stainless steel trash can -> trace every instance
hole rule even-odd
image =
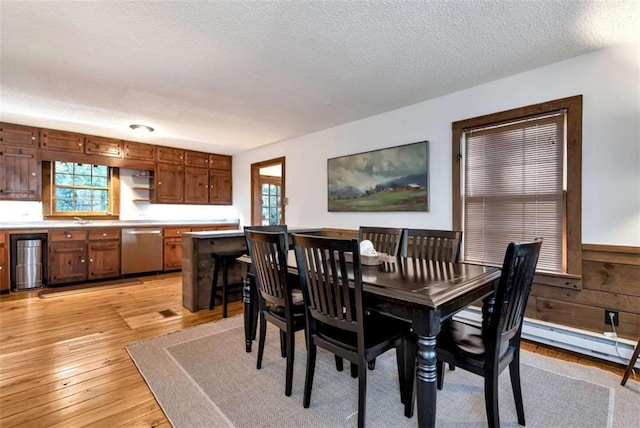
[[[42,257],[43,241],[40,239],[26,239],[16,241],[16,264],[15,268],[16,290],[22,290],[26,289],[39,288],[43,286],[43,282],[42,278],[43,272]]]

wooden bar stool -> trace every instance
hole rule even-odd
[[[620,385],[624,386],[629,378],[637,360],[640,353],[640,340],[639,340],[635,348],[635,350],[630,360],[627,368],[624,374],[623,378]]]
[[[223,318],[227,318],[228,277],[228,268],[234,263],[236,259],[244,254],[244,251],[231,251],[227,252],[216,252],[211,254],[215,261],[212,283],[211,294],[209,309],[213,310],[218,287],[217,286],[220,268],[222,268],[222,292]]]

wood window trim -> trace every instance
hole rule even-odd
[[[43,218],[49,220],[54,219],[58,220],[73,219],[73,217],[89,218],[93,220],[115,220],[119,219],[120,207],[120,185],[119,168],[113,167],[109,167],[111,170],[111,177],[109,187],[109,194],[111,211],[111,215],[84,213],[55,214],[53,208],[53,197],[52,193],[54,188],[52,184],[53,180],[53,170],[52,165],[54,161],[42,161],[42,174],[43,188],[42,192],[43,214]]]
[[[281,220],[282,224],[286,224],[285,214],[286,186],[286,157],[279,157],[251,164],[251,214],[251,225],[258,225],[261,223],[255,223],[257,219],[261,218],[260,204],[256,202],[257,195],[261,195],[260,186],[260,175],[259,173],[261,168],[281,164],[281,198],[282,216]]]
[[[454,122],[452,124],[452,186],[453,230],[462,230],[463,224],[463,201],[461,185],[462,162],[461,151],[461,142],[463,134],[466,129],[504,122],[565,109],[567,121],[567,207],[565,236],[566,242],[566,274],[574,276],[581,276],[582,269],[581,224],[582,190],[581,186],[582,146],[582,95],[578,95],[505,111]]]

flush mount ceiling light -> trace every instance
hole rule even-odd
[[[133,130],[137,133],[141,135],[146,135],[154,131],[154,128],[153,128],[149,126],[137,124],[131,124],[130,127]]]

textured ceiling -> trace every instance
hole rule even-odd
[[[131,123],[145,123],[157,129],[146,141],[151,143],[230,154],[350,122],[606,47],[640,38],[640,1],[342,1],[289,2],[225,1],[94,1],[0,1],[1,85],[0,120],[141,141],[128,130]]]

